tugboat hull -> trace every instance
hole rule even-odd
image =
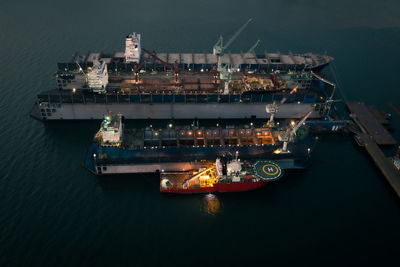
[[[260,180],[262,181],[252,182],[240,182],[225,184],[216,184],[212,187],[201,188],[181,189],[160,189],[160,192],[164,193],[179,194],[192,194],[211,193],[215,193],[220,192],[218,193],[227,192],[239,192],[250,191],[255,190],[262,187],[268,183],[270,181],[264,180]]]

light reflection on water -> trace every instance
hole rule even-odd
[[[202,213],[206,215],[215,216],[219,213],[221,213],[223,208],[221,203],[219,199],[216,195],[210,193],[206,195],[205,195],[202,200],[200,205],[200,209]]]

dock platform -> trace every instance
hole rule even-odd
[[[372,138],[372,137],[364,133],[357,134],[362,140],[368,153],[370,154],[375,163],[380,169],[388,181],[399,197],[400,197],[400,173],[395,167],[391,160],[385,156],[385,155],[379,147]]]
[[[367,134],[373,137],[373,138],[378,145],[395,145],[397,142],[391,135],[381,124],[386,122],[384,118],[380,117],[377,118],[376,114],[374,114],[378,112],[371,112],[372,110],[376,110],[376,108],[372,109],[368,107],[362,102],[347,102],[346,104],[351,113],[350,115],[359,127],[363,133]]]
[[[356,140],[358,144],[364,146],[366,150],[371,156],[375,163],[399,197],[400,197],[400,171],[396,169],[393,163],[383,152],[378,145],[395,145],[397,142],[382,125],[388,123],[385,117],[374,107],[368,107],[362,102],[347,102],[346,104],[351,113],[350,115],[355,124],[348,127],[348,129],[356,134]]]

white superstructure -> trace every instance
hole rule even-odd
[[[101,131],[102,145],[105,146],[118,146],[121,144],[122,140],[123,125],[121,120],[122,116],[121,114],[115,115],[114,115],[109,114],[105,116],[101,126],[100,133]]]
[[[108,75],[107,66],[105,62],[103,61],[95,61],[91,70],[87,72],[87,76],[88,84],[89,88],[93,90],[93,92],[101,93],[106,92],[106,87],[108,83]]]
[[[125,55],[124,53],[126,63],[139,63],[141,55],[141,43],[140,38],[141,40],[141,35],[136,33],[137,32],[133,32],[133,33],[128,35],[126,38]]]

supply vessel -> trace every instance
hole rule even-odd
[[[269,182],[279,179],[282,175],[282,171],[278,165],[269,161],[258,161],[253,165],[247,161],[242,162],[236,155],[235,159],[224,157],[219,158],[213,163],[206,164],[197,171],[166,173],[161,173],[160,180],[160,192],[174,194],[193,194],[204,193],[227,192],[237,192],[255,190],[265,185]]]
[[[246,23],[226,43],[221,36],[213,47],[212,53],[184,53],[156,52],[141,47],[141,35],[135,32],[126,36],[124,52],[75,54],[70,61],[59,62],[56,74],[56,88],[39,93],[31,113],[33,117],[42,120],[69,120],[100,119],[109,110],[124,114],[125,119],[209,119],[264,118],[266,109],[277,118],[301,118],[313,104],[315,108],[311,118],[319,118],[330,108],[329,101],[334,96],[335,85],[324,78],[322,69],[334,59],[329,56],[310,53],[300,54],[271,52],[255,53],[259,40],[245,52],[231,53],[226,50],[248,23]]]
[[[277,125],[273,127],[266,125],[257,128],[253,125],[204,127],[192,126],[175,126],[171,124],[163,129],[157,129],[153,127],[125,129],[121,114],[107,114],[101,124],[100,130],[96,133],[93,144],[88,150],[85,157],[84,165],[88,170],[97,175],[136,173],[167,172],[178,172],[194,170],[202,167],[205,162],[214,161],[220,156],[240,154],[242,160],[272,160],[283,169],[291,169],[304,168],[308,164],[310,154],[316,139],[308,133],[303,123],[312,113],[311,109],[297,124],[293,121],[287,125]]]

